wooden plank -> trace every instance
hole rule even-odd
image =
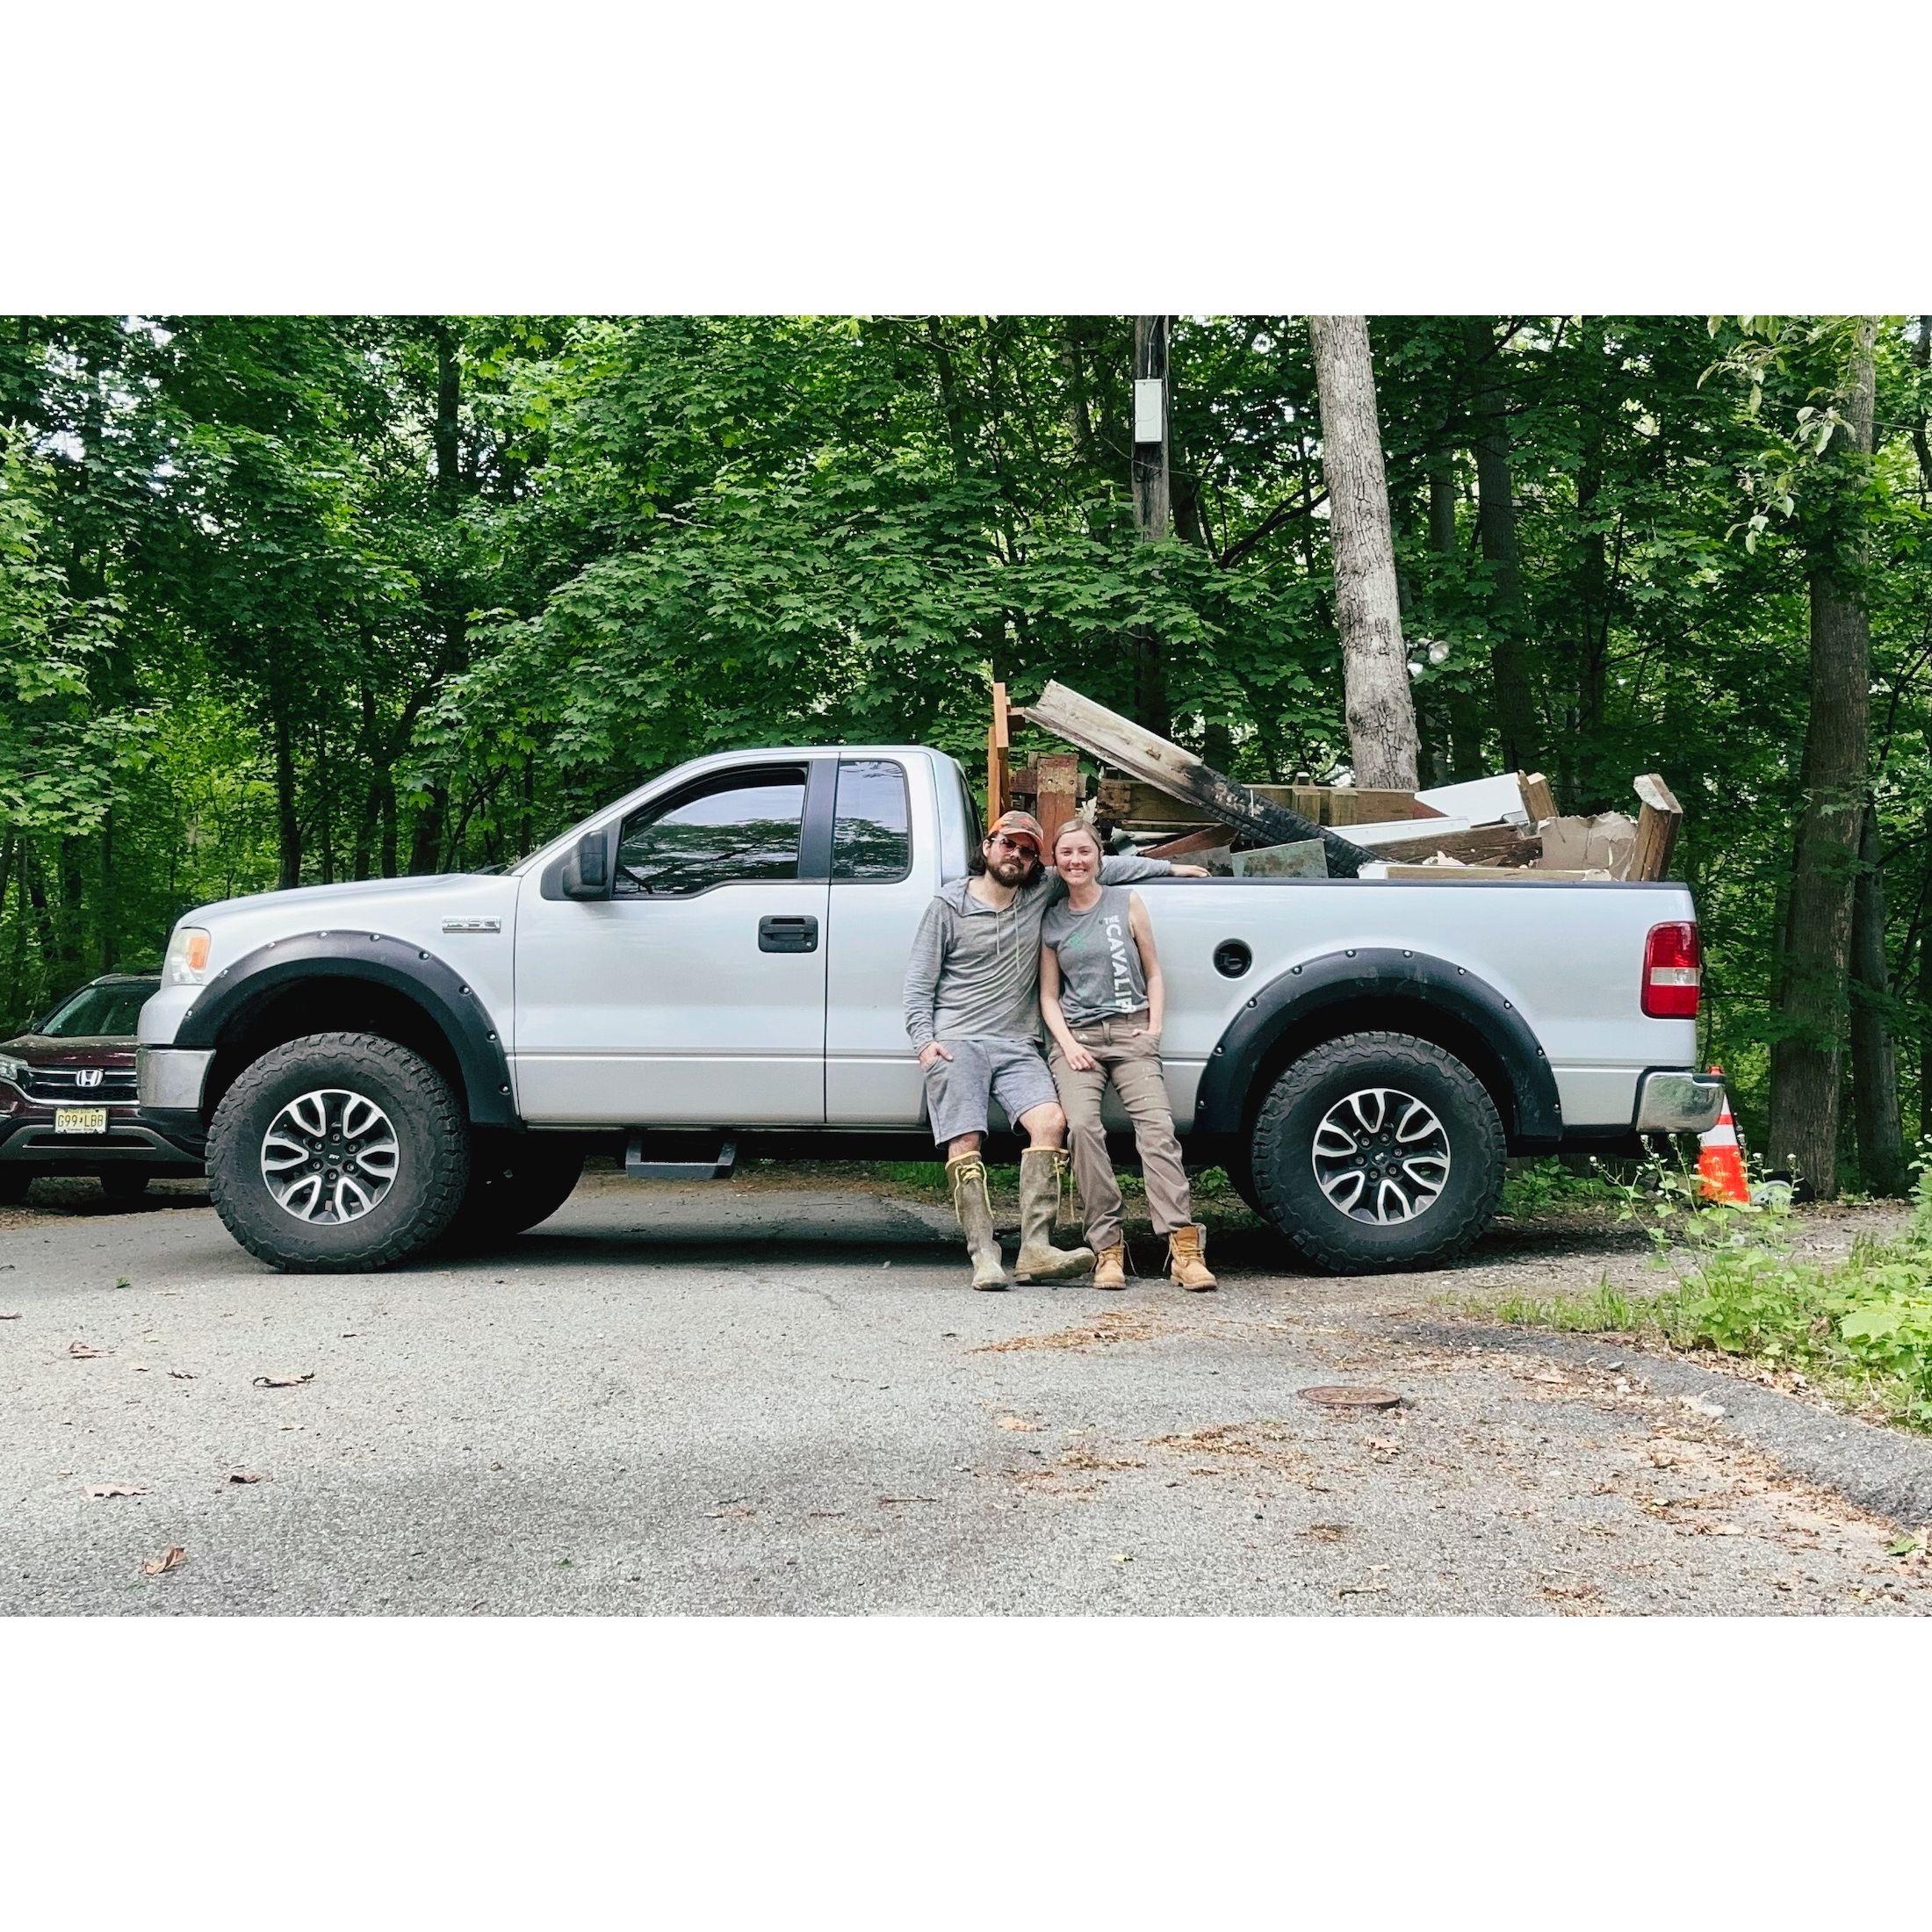
[[[1470,865],[1530,866],[1541,855],[1541,838],[1510,825],[1483,825],[1464,831],[1377,844],[1371,856],[1393,862],[1422,861],[1440,853]]]
[[[1171,860],[1186,860],[1226,846],[1228,834],[1225,825],[1216,824],[1195,828],[1179,836],[1139,849],[1138,856]]]
[[[1444,816],[1436,808],[1421,803],[1411,791],[1391,789],[1323,787],[1325,807],[1320,822],[1333,826],[1380,823],[1396,819]]]
[[[1034,811],[1042,825],[1049,854],[1058,831],[1066,821],[1077,815],[1080,797],[1080,760],[1077,753],[1042,754],[1034,761]]]
[[[1519,774],[1519,783],[1530,825],[1534,827],[1544,819],[1559,816],[1553,789],[1546,777],[1542,773]]]
[[[1200,807],[1148,784],[1108,774],[1099,781],[1096,796],[1099,812],[1117,824],[1150,825],[1186,824],[1199,822]]]
[[[1368,855],[1362,848],[1309,821],[1301,814],[1272,804],[1209,767],[1193,754],[1056,682],[1049,682],[1040,698],[1021,714],[1032,723],[1168,794],[1186,799],[1204,813],[1233,825],[1261,846],[1295,842],[1319,835],[1324,841],[1331,876],[1353,876]]]
[[[1610,875],[1601,870],[1550,870],[1517,867],[1441,866],[1391,863],[1386,869],[1387,878],[1457,884],[1509,884],[1568,883],[1608,881]]]
[[[996,681],[991,688],[991,718],[988,734],[986,801],[989,824],[993,823],[1010,807],[1009,768],[1010,726],[1006,685]]]
[[[1667,876],[1683,818],[1683,810],[1661,775],[1652,774],[1636,777],[1633,786],[1641,804],[1635,844],[1626,877],[1631,880],[1661,880]]]
[[[1296,812],[1317,825],[1336,827],[1400,819],[1439,818],[1444,814],[1417,800],[1412,793],[1391,789],[1385,789],[1265,784],[1245,788],[1259,799]],[[1096,797],[1101,812],[1117,824],[1155,825],[1190,822],[1199,816],[1200,804],[1158,786],[1109,774],[1099,781]]]

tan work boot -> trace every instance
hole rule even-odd
[[[1092,1251],[1085,1245],[1067,1251],[1056,1248],[1050,1241],[1060,1199],[1059,1181],[1066,1156],[1058,1150],[1028,1149],[1022,1153],[1020,1164],[1021,1245],[1015,1262],[1015,1280],[1023,1283],[1063,1280],[1087,1273],[1095,1264]]]
[[[1202,1291],[1215,1289],[1219,1284],[1205,1263],[1205,1229],[1195,1222],[1173,1231],[1169,1237],[1169,1275],[1184,1290]]]
[[[1097,1259],[1092,1284],[1095,1289],[1121,1290],[1126,1287],[1125,1260],[1126,1251],[1124,1243],[1102,1248],[1097,1251]]]
[[[1007,1287],[1002,1254],[994,1229],[984,1164],[975,1153],[947,1161],[946,1169],[955,1209],[973,1265],[971,1287],[977,1290],[1000,1290]]]

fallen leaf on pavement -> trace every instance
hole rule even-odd
[[[171,1546],[160,1555],[143,1562],[142,1567],[143,1573],[150,1576],[157,1576],[182,1564],[185,1561],[186,1550],[179,1546]]]
[[[1038,1423],[1015,1416],[1006,1416],[996,1418],[996,1426],[1004,1431],[1025,1432],[1036,1432],[1042,1428]]]
[[[196,1372],[186,1371],[178,1369],[169,1372],[171,1379],[191,1380],[197,1379]]]
[[[93,1499],[144,1496],[151,1492],[147,1487],[143,1486],[105,1483],[90,1486],[89,1492],[90,1497]]]
[[[1117,1563],[1128,1563],[1135,1561],[1132,1553],[1116,1553],[1112,1560]]]
[[[230,1472],[227,1480],[230,1484],[240,1485],[250,1485],[261,1482],[265,1478],[260,1474],[243,1471]]]
[[[76,1359],[96,1359],[105,1352],[94,1348],[79,1340],[70,1342],[68,1352],[70,1357]]]
[[[314,1380],[314,1371],[288,1375],[261,1375],[254,1378],[254,1387],[268,1388],[289,1388],[303,1385]]]
[[[0,1321],[5,1321],[17,1320],[21,1318],[18,1311],[0,1312]]]

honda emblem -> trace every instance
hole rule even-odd
[[[103,1078],[103,1070],[97,1068],[88,1068],[76,1071],[76,1088],[95,1088],[101,1085]]]

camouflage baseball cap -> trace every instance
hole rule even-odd
[[[1011,841],[1029,840],[1037,857],[1044,847],[1044,829],[1034,816],[1024,811],[1014,810],[1004,813],[991,828],[991,833],[1004,833]]]

